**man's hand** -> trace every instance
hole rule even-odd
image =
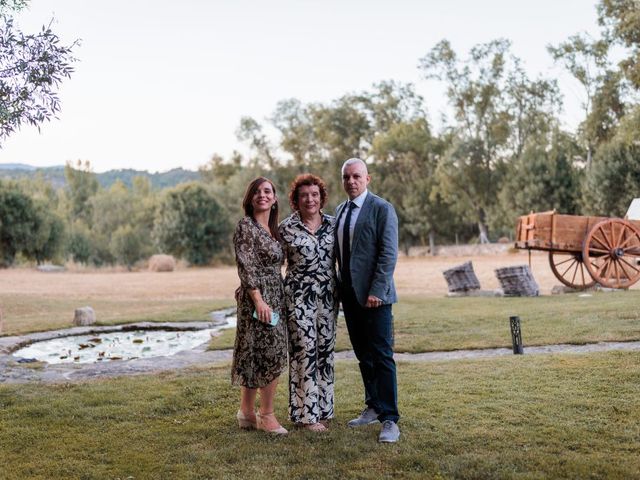
[[[366,302],[365,307],[366,308],[373,308],[380,307],[382,304],[382,300],[375,296],[371,295],[369,295]]]

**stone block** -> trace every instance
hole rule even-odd
[[[96,317],[95,312],[91,306],[87,306],[85,307],[77,308],[74,315],[73,324],[76,326],[85,326],[94,325],[96,322]]]

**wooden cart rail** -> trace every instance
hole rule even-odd
[[[550,265],[555,276],[565,285],[578,289],[584,289],[592,286],[596,283],[613,288],[627,288],[640,279],[640,221],[603,217],[566,215],[548,211],[521,216],[517,222],[515,247],[522,249],[548,251]]]

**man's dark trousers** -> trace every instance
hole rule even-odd
[[[358,302],[352,287],[343,286],[340,290],[345,318],[350,340],[359,363],[365,389],[365,404],[377,412],[379,421],[391,420],[398,422],[396,366],[393,357],[393,321],[391,305],[384,305],[374,308],[364,308]]]

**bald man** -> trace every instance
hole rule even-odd
[[[396,368],[393,356],[393,327],[392,304],[398,302],[393,279],[398,252],[398,221],[393,205],[367,190],[371,179],[365,162],[357,158],[352,158],[344,162],[342,169],[342,181],[348,200],[339,205],[336,211],[337,224],[336,233],[336,252],[339,268],[339,291],[351,343],[358,361],[365,391],[365,407],[359,417],[347,422],[351,428],[381,422],[382,428],[378,438],[379,442],[388,443],[397,442],[399,437]]]

